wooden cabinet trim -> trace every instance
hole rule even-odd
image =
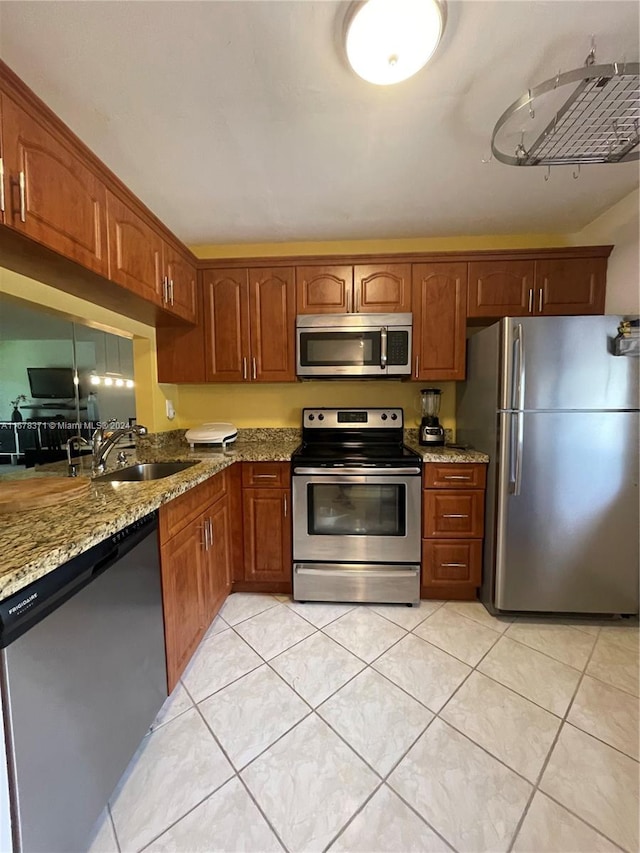
[[[421,263],[492,261],[514,260],[531,261],[547,258],[608,258],[614,247],[613,245],[527,249],[516,249],[468,250],[414,253],[382,253],[331,255],[292,255],[277,257],[225,258],[200,258],[197,265],[204,271],[219,268],[295,266],[306,268],[328,266],[368,264]]]

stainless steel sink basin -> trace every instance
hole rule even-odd
[[[164,462],[142,463],[101,475],[95,478],[96,480],[114,482],[138,482],[158,480],[185,470],[199,463],[195,461],[188,461],[184,462]]]

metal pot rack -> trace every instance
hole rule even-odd
[[[491,142],[492,155],[502,163],[515,166],[537,166],[576,165],[600,164],[629,162],[640,159],[640,72],[639,62],[627,63],[595,64],[595,49],[593,45],[584,67],[556,75],[532,89],[508,107],[498,120],[493,131]],[[531,144],[525,145],[526,130],[521,130],[521,137],[513,156],[500,150],[496,141],[497,136],[513,117],[528,111],[528,121],[535,119],[535,107],[542,106],[544,96],[564,86],[576,85],[570,92],[566,100],[543,129],[535,132]]]

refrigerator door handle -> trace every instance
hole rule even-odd
[[[519,323],[514,326],[513,341],[513,372],[511,402],[511,409],[520,410],[524,409],[525,397],[525,354],[523,325]]]
[[[524,438],[524,413],[519,410],[516,414],[517,426],[515,430],[516,436],[515,472],[513,495],[517,496],[521,494],[522,476],[523,442]]]

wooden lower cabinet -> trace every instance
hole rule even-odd
[[[292,540],[290,463],[259,462],[242,464],[242,511],[244,552],[242,578],[234,577],[234,589],[288,593],[292,588]]]
[[[168,688],[171,692],[198,645],[205,630],[202,606],[205,569],[204,558],[205,553],[202,522],[199,518],[189,524],[168,542],[161,545],[161,562]]]
[[[424,467],[422,564],[421,569],[421,598],[473,600],[482,581],[482,554],[483,548],[486,465],[475,463],[426,463]]]
[[[226,487],[228,472],[224,471],[160,508],[160,541],[168,689],[173,689],[206,631],[231,590],[233,549],[230,497]]]

